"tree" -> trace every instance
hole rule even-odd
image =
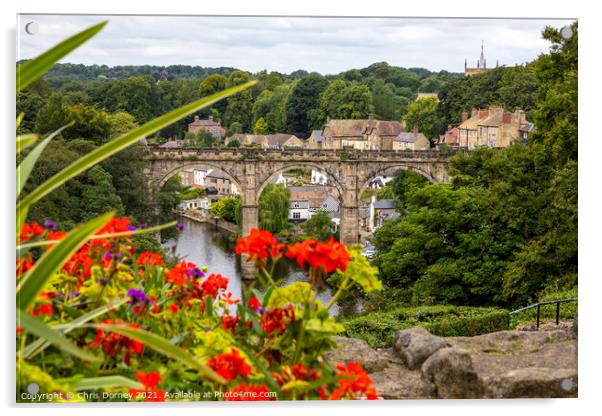
[[[86,221],[110,211],[115,211],[116,215],[120,216],[124,215],[124,208],[121,200],[112,184],[112,178],[110,174],[100,166],[96,165],[86,175],[82,188],[81,197],[81,205],[82,207],[81,220]]]
[[[281,184],[268,184],[263,191],[259,199],[259,227],[274,233],[278,233],[288,228],[288,221],[290,206],[290,190],[285,186]]]
[[[225,197],[220,199],[216,202],[211,205],[210,211],[211,215],[225,220],[229,222],[238,223],[238,219],[239,217],[238,212],[241,208],[240,197]]]
[[[139,126],[135,118],[130,114],[124,111],[120,111],[109,115],[108,120],[110,127],[110,136],[115,137],[130,131]]]
[[[269,129],[267,123],[263,117],[260,117],[255,124],[253,132],[258,135],[264,135],[269,133]]]
[[[253,118],[255,122],[260,118],[264,118],[268,125],[269,133],[276,133],[286,131],[286,104],[292,89],[292,83],[278,85],[273,91],[265,90],[257,97],[253,106]]]
[[[241,144],[240,145],[240,141],[235,139],[236,140],[230,140],[227,145],[227,147],[234,148],[239,148]]]
[[[243,133],[242,124],[238,122],[234,122],[226,129],[225,136],[229,137],[233,135]]]
[[[93,142],[98,145],[102,144],[108,140],[111,134],[111,127],[109,115],[106,111],[94,107],[90,107],[82,104],[77,104],[67,108],[67,116],[69,120],[75,122],[72,126],[65,130],[62,134],[66,139],[84,138]]]
[[[404,118],[409,129],[417,128],[419,132],[422,132],[427,138],[431,139],[444,132],[445,125],[439,116],[437,109],[438,103],[436,97],[429,97],[417,100],[409,104]]]
[[[324,210],[319,210],[311,216],[311,218],[304,222],[301,226],[305,237],[318,240],[319,241],[327,241],[330,237],[334,235],[333,230],[335,225],[328,213]]]
[[[252,113],[252,109],[253,105],[251,92],[247,89],[228,98],[228,103],[224,115],[224,122],[228,127],[234,123],[239,123],[242,127],[242,131],[251,131]],[[227,83],[228,88],[248,82],[250,78],[248,73],[241,71],[235,71],[230,74]]]
[[[68,114],[66,106],[63,103],[63,98],[62,94],[56,92],[51,94],[47,102],[38,112],[36,118],[34,129],[38,134],[44,134],[52,132],[64,126],[68,123]]]
[[[318,107],[320,94],[328,87],[328,82],[323,76],[313,73],[308,76],[299,80],[293,89],[286,105],[286,111],[287,131],[293,133],[306,134],[309,130],[310,111],[315,111]]]
[[[16,111],[17,115],[23,113],[23,118],[17,132],[18,134],[29,133],[35,131],[35,126],[36,116],[40,110],[46,103],[51,94],[51,91],[46,81],[42,78],[40,78],[18,93],[16,99]]]

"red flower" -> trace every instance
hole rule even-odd
[[[254,310],[257,310],[261,305],[258,299],[254,296],[249,299],[249,307]]]
[[[35,221],[30,224],[24,223],[21,228],[19,238],[19,242],[24,242],[34,237],[42,235],[47,230]]]
[[[225,393],[226,401],[257,401],[276,400],[276,397],[271,397],[269,389],[266,385],[249,385],[242,383],[231,390],[230,390]]]
[[[339,364],[336,366],[337,372],[337,377],[341,377],[338,382],[339,387],[332,392],[329,399],[333,400],[365,398],[369,400],[377,400],[378,396],[376,391],[369,376],[363,369],[360,364],[353,362],[349,362],[347,365],[343,364]]]
[[[18,258],[16,261],[16,275],[19,276],[24,273],[28,271],[32,268],[34,263],[30,256],[25,257],[27,258]]]
[[[231,291],[221,295],[220,301],[221,301],[228,305],[232,305],[240,303],[240,299],[232,299],[233,294],[232,293]]]
[[[222,318],[222,328],[227,331],[233,330],[236,326],[237,325],[240,318],[237,316],[224,315]]]
[[[165,264],[163,260],[159,254],[149,251],[143,251],[139,256],[137,262],[138,267],[159,266]]]
[[[212,298],[216,298],[218,290],[222,289],[223,290],[227,289],[228,282],[228,278],[224,277],[220,274],[211,274],[208,278],[201,283],[201,287],[203,292],[203,297],[207,296],[211,296]]]
[[[52,316],[53,314],[53,307],[51,303],[45,303],[35,307],[31,312],[33,316],[45,315],[46,316]]]
[[[170,303],[169,306],[170,311],[173,313],[175,313],[179,311],[180,309],[181,308],[177,305],[173,303]]]
[[[128,217],[113,217],[107,224],[96,233],[96,235],[117,233],[129,231],[128,226],[130,225],[130,221]]]
[[[232,349],[231,353],[226,353],[213,357],[209,361],[209,365],[214,371],[225,379],[229,381],[233,380],[240,375],[245,378],[249,376],[252,370],[251,366],[247,364],[245,358],[241,355],[237,349]]]
[[[194,282],[197,277],[202,277],[203,274],[194,263],[182,261],[174,266],[173,268],[166,273],[166,281],[172,283],[177,286],[185,286],[189,282]]]
[[[338,269],[344,272],[350,259],[350,256],[345,246],[335,240],[331,237],[328,242],[324,243],[313,240],[308,240],[288,246],[286,256],[297,261],[301,268],[307,263],[310,268],[319,270],[323,270],[327,273],[331,273]]]
[[[265,330],[268,335],[274,332],[282,332],[285,330],[289,323],[294,322],[295,318],[294,308],[291,304],[284,308],[274,308],[269,310],[265,312],[261,319],[261,327]]]
[[[298,380],[312,382],[318,380],[320,377],[320,371],[308,368],[300,364],[296,364],[292,366],[286,365],[281,368],[281,373],[273,372],[272,375],[279,385],[282,386],[292,381]],[[317,390],[322,400],[326,398],[326,392],[323,386],[319,386]]]
[[[165,392],[161,389],[157,389],[157,385],[161,382],[161,377],[159,373],[154,371],[147,373],[140,371],[136,373],[136,377],[144,387],[144,389],[136,389],[132,388],[128,390],[133,399],[142,397],[145,401],[152,402],[165,401],[166,397]]]
[[[116,332],[110,332],[106,336],[104,330],[99,328],[96,334],[96,340],[90,345],[95,346],[103,345],[101,346],[109,356],[113,357],[124,354],[124,361],[128,366],[130,363],[130,358],[132,354],[138,355],[142,353],[144,344],[136,340],[131,339]],[[106,325],[122,325],[125,323],[120,320],[114,322],[110,320],[103,320],[102,323]],[[130,328],[137,329],[141,327],[137,324],[132,324],[127,326]]]
[[[272,234],[268,231],[253,228],[247,237],[238,239],[235,249],[236,255],[249,254],[249,260],[258,260],[263,262],[268,256],[273,259],[281,256],[281,252],[284,246],[278,242]]]

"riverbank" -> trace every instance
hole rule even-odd
[[[208,216],[201,213],[197,213],[192,211],[184,211],[179,213],[177,214],[183,217],[196,222],[209,224],[214,226],[226,232],[234,234],[238,232],[238,228],[237,224],[232,223],[219,218]]]

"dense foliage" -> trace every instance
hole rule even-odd
[[[260,196],[258,208],[259,212],[259,225],[261,229],[267,230],[273,233],[278,233],[287,230],[289,226],[290,194],[289,188],[281,184],[273,184],[269,183],[264,189]]]

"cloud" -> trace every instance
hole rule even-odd
[[[408,67],[424,67],[431,70],[463,71],[464,58],[471,64],[478,59],[482,39],[485,43],[485,54],[491,66],[498,58],[501,64],[511,65],[532,60],[549,46],[541,37],[541,31],[547,25],[561,27],[567,24],[565,20],[444,19],[354,18],[230,17],[176,16],[125,16],[21,15],[19,21],[19,59],[34,57],[66,37],[101,20],[109,19],[109,25],[82,47],[65,58],[63,62],[115,65],[166,65],[177,64],[211,66],[228,66],[253,71],[264,69],[290,73],[298,68],[328,74],[337,73],[350,68],[360,68],[375,62],[386,61],[393,65]],[[29,21],[36,21],[41,29],[35,36],[25,34],[24,27]]]

